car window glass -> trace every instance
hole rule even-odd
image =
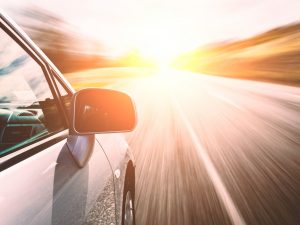
[[[60,131],[64,129],[64,122],[60,114],[42,69],[40,65],[25,51],[7,34],[1,28],[0,33],[0,107],[0,157],[25,145],[33,142],[52,133]]]

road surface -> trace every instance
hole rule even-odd
[[[165,70],[146,77],[114,78],[105,83],[110,87],[131,93],[136,102],[139,119],[137,130],[126,135],[136,159],[136,213],[137,225],[155,225],[242,224],[262,225],[271,224],[300,224],[300,88],[252,81],[223,78],[177,71]],[[104,77],[98,76],[93,72],[69,77],[70,81],[78,87],[78,81],[85,81],[85,75],[92,84]]]

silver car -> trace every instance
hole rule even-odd
[[[136,124],[136,116],[134,104],[129,96],[117,91],[95,88],[85,89],[75,92],[58,70],[42,52],[12,20],[0,12],[0,139],[0,225],[25,224],[56,224],[60,225],[91,224],[135,224],[134,211],[135,179],[135,166],[134,161],[128,149],[129,147],[121,132],[132,131]]]

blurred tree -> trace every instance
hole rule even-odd
[[[101,53],[103,50],[102,46],[98,41],[85,37],[77,32],[75,30],[72,26],[52,13],[40,8],[34,7],[29,7],[18,11],[19,16],[17,19],[18,23],[32,39],[62,72],[70,72],[92,68],[99,67],[105,67],[110,64],[109,60],[104,57]]]
[[[177,68],[208,74],[232,77],[251,79],[285,83],[300,85],[300,22],[279,27],[246,39],[228,42],[216,43],[208,45],[182,55],[175,60],[174,65]]]

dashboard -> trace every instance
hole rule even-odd
[[[0,151],[10,147],[16,144],[32,137],[39,133],[43,132],[46,128],[43,122],[44,118],[43,113],[41,109],[8,109],[2,108],[0,111]]]

